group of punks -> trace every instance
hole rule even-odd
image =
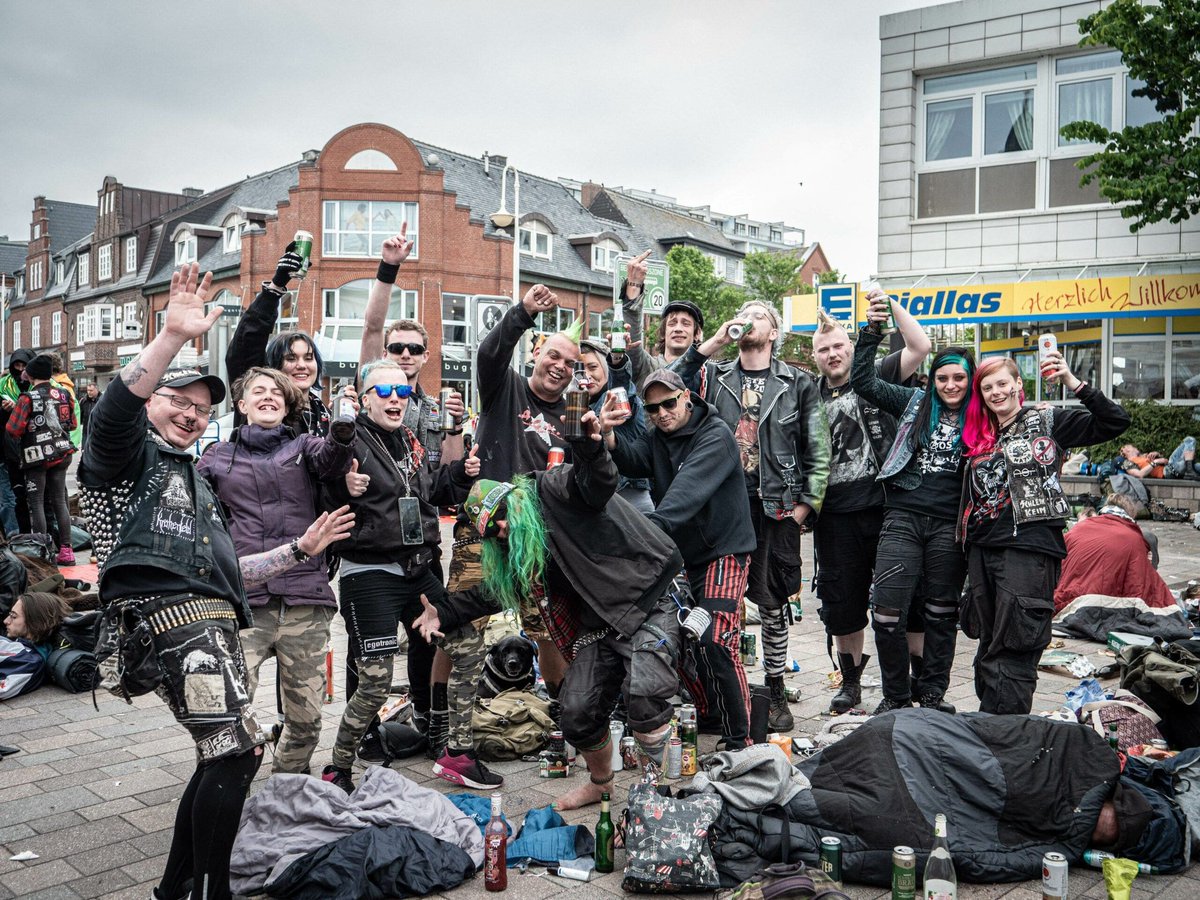
[[[620,703],[645,762],[662,764],[677,694],[684,689],[730,750],[749,745],[751,694],[739,650],[746,600],[758,606],[771,729],[793,728],[784,685],[793,597],[801,588],[800,534],[813,529],[817,560],[814,587],[843,678],[832,712],[860,705],[869,614],[884,687],[877,713],[917,704],[944,708],[957,624],[978,640],[975,687],[985,712],[1029,712],[1040,651],[1047,641],[1068,508],[1056,475],[1065,448],[1107,440],[1128,426],[1127,414],[1050,353],[1041,372],[1073,392],[1081,408],[1026,409],[1018,370],[1006,357],[976,363],[965,349],[936,354],[924,390],[911,384],[931,345],[915,320],[894,306],[904,347],[878,360],[888,302],[876,291],[856,343],[835,323],[824,321],[813,339],[818,379],[779,359],[783,323],[770,303],[749,302],[705,340],[703,312],[687,300],[666,304],[655,348],[642,348],[640,304],[649,253],[631,259],[622,291],[628,332],[625,351],[572,330],[551,335],[535,350],[529,375],[512,367],[513,352],[558,298],[542,284],[528,290],[479,344],[475,362],[479,417],[469,453],[463,446],[464,399],[453,392],[442,410],[417,379],[429,356],[427,332],[417,321],[385,322],[393,284],[412,247],[403,229],[384,246],[365,315],[357,384],[330,408],[321,396],[322,360],[308,334],[275,331],[281,297],[304,261],[290,248],[240,321],[226,359],[239,426],[195,461],[193,448],[227,389],[218,377],[170,367],[179,350],[211,329],[220,311],[205,311],[212,277],[186,265],[173,276],[164,324],[93,409],[77,478],[101,566],[100,595],[110,620],[148,629],[160,679],[156,690],[197,742],[197,767],[180,804],[159,899],[227,897],[229,856],[244,798],[269,742],[249,711],[260,665],[275,657],[285,718],[272,758],[276,773],[308,773],[320,734],[324,660],[332,615],[340,610],[348,636],[347,703],[323,779],[350,792],[353,761],[378,752],[377,714],[390,693],[400,627],[408,633],[407,672],[417,725],[427,736],[436,775],[481,790],[503,783],[474,753],[470,714],[485,652],[483,625],[490,614],[510,610],[532,641],[565,738],[586,760],[589,777],[556,801],[561,810],[597,802],[613,780],[609,719]],[[564,393],[578,381],[590,396],[581,431],[568,439]],[[445,577],[438,510],[459,509]],[[737,356],[715,360],[734,342]],[[623,386],[628,405],[609,392]]]

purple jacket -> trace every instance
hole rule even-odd
[[[198,471],[210,484],[227,509],[230,530],[239,557],[273,549],[302,535],[318,514],[316,480],[341,479],[351,467],[353,444],[341,445],[332,439],[306,435],[297,437],[283,425],[269,430],[248,423],[235,430],[232,440],[213,444],[198,463]],[[286,605],[337,605],[327,575],[327,561],[324,554],[301,563],[265,584],[246,589],[251,607],[264,607],[272,596],[282,597]]]

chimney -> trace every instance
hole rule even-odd
[[[204,193],[203,189],[194,187],[184,187],[181,192],[183,196],[193,199],[201,197]]]
[[[590,209],[597,195],[603,191],[603,185],[588,181],[581,186],[581,204],[586,209]]]
[[[490,159],[489,152],[485,150],[482,156],[483,165],[485,174],[490,177]]]
[[[303,162],[311,164],[316,162],[320,154],[318,150],[311,149],[303,152],[302,157]]]

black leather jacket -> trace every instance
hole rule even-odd
[[[810,376],[772,356],[769,375],[761,401],[758,434],[760,458],[758,494],[768,515],[778,517],[801,503],[807,504],[815,515],[819,513],[825,495],[830,465],[829,429],[816,384]],[[695,346],[675,366],[675,370],[687,385],[702,365],[707,369],[705,400],[717,407],[718,415],[735,430],[742,412],[740,370],[736,359],[714,364],[706,360]]]

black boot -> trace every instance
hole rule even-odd
[[[782,675],[774,676],[767,675],[766,684],[770,694],[770,704],[768,718],[768,724],[771,731],[783,733],[791,730],[794,726],[794,719],[788,704]]]
[[[426,758],[434,760],[439,760],[448,742],[449,722],[449,709],[431,709],[429,715],[429,724],[427,733],[428,743],[426,751]]]
[[[956,707],[944,700],[944,695],[933,687],[922,688],[920,684],[924,671],[924,659],[923,655],[910,654],[911,677],[910,681],[912,697],[917,699],[917,704],[924,708],[934,708],[952,714],[956,713]]]
[[[838,661],[842,676],[841,688],[830,703],[830,713],[836,715],[843,714],[856,707],[861,703],[862,696],[861,685],[861,676],[871,656],[863,654],[857,667],[852,663],[852,655],[838,652]]]

